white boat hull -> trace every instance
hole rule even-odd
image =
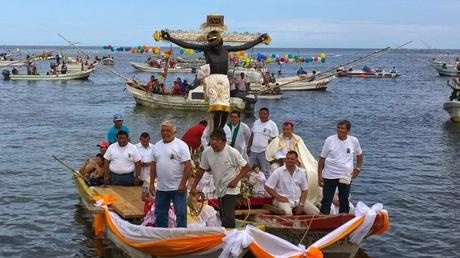
[[[1,61],[0,62],[0,67],[8,67],[17,66],[21,66],[25,65],[25,62],[23,61],[17,61],[19,60],[13,61],[9,61],[3,60]]]
[[[310,81],[306,80],[302,80],[302,78],[298,76],[279,78],[277,78],[276,83],[280,85],[280,89],[283,91],[295,91],[318,90],[325,90],[328,86],[328,84],[336,77],[333,75],[327,77],[316,80]],[[261,90],[261,83],[251,83],[250,86],[251,90]]]
[[[453,122],[460,123],[460,101],[454,100],[452,101],[451,101],[444,103],[444,108],[449,114],[450,118]]]
[[[178,110],[208,111],[208,103],[204,99],[204,95],[202,85],[193,90],[189,92],[188,96],[163,95],[159,94],[152,93],[148,93],[143,89],[138,88],[126,83],[126,88],[128,92],[132,95],[138,105],[145,106],[153,108],[164,108]],[[232,97],[230,100],[231,109],[241,111],[248,112],[248,103],[244,101],[240,98]],[[251,112],[254,110],[249,110]]]
[[[23,80],[32,81],[49,80],[56,81],[69,80],[82,79],[80,80],[88,79],[90,75],[94,70],[95,69],[91,69],[89,70],[74,72],[69,72],[65,74],[49,75],[44,74],[42,75],[32,75],[22,74],[14,75],[10,74],[9,76],[9,80]]]
[[[148,65],[148,64],[133,62],[129,62],[136,70],[144,72],[156,72],[160,73],[164,71],[164,69],[162,68],[156,68]],[[190,73],[192,72],[192,68],[186,68],[176,67],[174,68],[170,68],[168,69],[168,73],[173,73],[171,72],[180,73]]]
[[[114,62],[113,58],[105,58],[101,60],[100,63],[102,63],[104,65],[113,65],[114,63]]]
[[[435,61],[431,63],[431,66],[438,72],[440,76],[456,76],[458,72],[460,72],[456,67],[457,66],[450,64],[446,64],[443,68],[443,63],[438,61]]]

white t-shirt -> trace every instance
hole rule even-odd
[[[337,135],[332,135],[326,139],[320,156],[325,159],[325,165],[323,171],[323,178],[330,179],[335,179],[346,178],[351,179],[351,175],[354,167],[353,160],[354,156],[362,154],[362,151],[358,140],[355,136],[348,135],[346,140],[340,140]]]
[[[162,191],[173,191],[178,190],[179,185],[182,179],[184,172],[184,162],[191,160],[191,157],[189,149],[186,143],[181,140],[175,137],[174,140],[168,143],[164,143],[163,140],[158,141],[154,146],[153,155],[153,160],[156,164],[157,182],[156,189]]]
[[[135,162],[140,161],[141,157],[136,147],[132,144],[128,142],[126,146],[121,147],[118,142],[114,142],[116,143],[111,144],[104,155],[104,158],[109,161],[110,161],[109,166],[109,170],[114,173],[119,174],[127,174],[133,172],[135,169]]]
[[[209,127],[206,127],[202,134],[201,139],[201,144],[205,149],[208,145],[209,146],[210,141],[209,137],[210,133],[209,131]],[[231,143],[232,138],[232,134],[231,130],[228,126],[227,123],[223,128],[226,135],[226,143],[229,144]]]
[[[275,169],[267,181],[265,185],[275,190],[280,195],[288,198],[290,203],[295,206],[299,203],[302,190],[303,191],[308,190],[308,184],[307,179],[306,172],[300,168],[297,167],[292,176],[291,176],[285,165],[276,169]]]
[[[269,140],[275,137],[279,134],[277,126],[272,120],[269,120],[265,122],[261,122],[261,120],[257,119],[254,123],[252,127],[251,132],[254,134],[251,148],[251,152],[260,153],[266,151],[266,149],[269,143]]]
[[[225,147],[222,151],[216,152],[210,147],[206,147],[202,154],[200,165],[201,168],[205,170],[211,169],[213,176],[215,184],[215,192],[217,197],[222,197],[227,194],[236,195],[240,193],[240,181],[236,188],[227,188],[228,184],[239,174],[241,168],[245,166],[247,162],[236,149],[226,144]]]
[[[154,145],[150,143],[149,144],[149,145],[146,149],[140,142],[135,145],[141,157],[141,162],[147,163],[153,161],[153,149]],[[145,180],[150,178],[150,166],[144,166],[146,167],[141,167],[141,172],[140,179],[144,181]]]

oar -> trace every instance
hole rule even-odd
[[[117,72],[111,68],[108,67],[104,65],[89,54],[81,48],[76,45],[72,42],[65,38],[65,37],[58,33],[57,35],[63,39],[67,42],[72,46],[76,48],[80,51],[86,55],[92,60],[107,70],[126,81],[131,81],[129,78]]]
[[[76,175],[82,178],[85,178],[80,174],[81,173],[68,165],[61,159],[54,155],[51,156],[65,167],[71,171]]]

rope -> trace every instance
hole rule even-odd
[[[299,242],[298,245],[300,245],[303,241],[308,233],[314,218],[315,218],[316,214],[314,214],[310,221],[310,223],[309,223],[305,232],[303,236]]]
[[[83,53],[88,56],[88,57],[99,65],[106,69],[112,73],[125,80],[125,81],[129,81],[131,80],[127,77],[104,65],[89,54],[85,51],[70,41],[60,34],[57,35],[67,42],[72,46],[76,48]]]

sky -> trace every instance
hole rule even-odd
[[[29,45],[34,46],[67,45],[56,33],[60,33],[71,40],[87,46],[101,46],[110,44],[116,46],[161,46],[166,44],[154,42],[151,35],[157,30],[169,29],[198,30],[208,14],[215,13],[224,15],[228,31],[269,33],[272,38],[271,47],[322,48],[380,48],[388,46],[397,46],[411,40],[414,42],[408,48],[460,49],[460,30],[458,29],[460,5],[460,0],[278,0],[168,0],[164,1],[132,0],[119,1],[93,0],[62,1],[54,0],[30,0],[28,1],[2,1],[1,28],[0,45]]]

